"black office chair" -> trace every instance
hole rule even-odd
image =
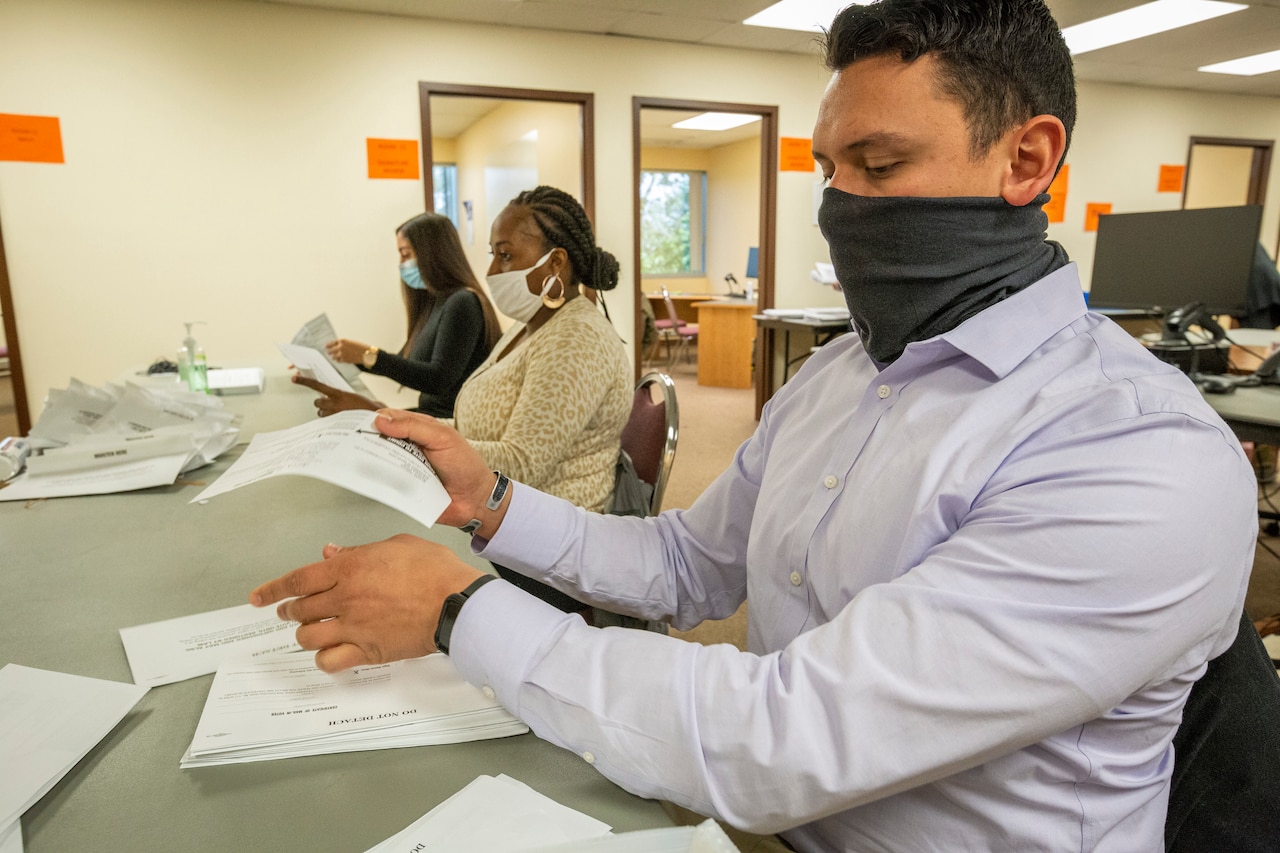
[[[1275,853],[1280,849],[1280,679],[1252,622],[1242,614],[1236,639],[1226,652],[1209,662],[1206,672],[1191,690],[1174,742],[1174,764],[1165,830],[1166,852],[1177,853]]]

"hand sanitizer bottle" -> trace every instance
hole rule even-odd
[[[192,335],[191,327],[200,321],[184,322],[186,327],[187,335],[178,351],[179,379],[184,382],[191,391],[202,393],[207,393],[207,362],[204,350],[195,340]]]

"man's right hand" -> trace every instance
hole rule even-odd
[[[419,445],[452,499],[451,504],[439,518],[439,522],[460,527],[475,519],[481,520],[480,535],[490,539],[500,524],[510,500],[504,500],[496,511],[489,510],[486,505],[496,481],[493,471],[467,441],[454,429],[427,415],[399,410],[383,409],[375,420],[375,427],[384,434],[396,438],[406,438]]]

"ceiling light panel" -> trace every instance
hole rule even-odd
[[[748,25],[812,32],[819,32],[829,27],[836,14],[850,5],[867,5],[873,0],[820,0],[779,0],[781,1],[742,21]]]
[[[1280,50],[1259,54],[1199,67],[1198,71],[1243,76],[1254,76],[1280,70]]]
[[[760,116],[747,114],[706,112],[672,124],[672,128],[715,131],[721,131],[726,130],[760,120]]]
[[[1064,29],[1063,33],[1072,54],[1079,54],[1186,26],[1245,9],[1247,5],[1210,0],[1157,0],[1133,8]]]

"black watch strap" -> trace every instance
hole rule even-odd
[[[487,574],[478,578],[461,592],[449,595],[443,603],[434,638],[435,644],[438,650],[448,655],[451,636],[456,619],[467,599],[471,597],[478,589],[488,582],[498,580],[497,576]]]
[[[497,479],[489,497],[486,501],[486,508],[491,511],[497,511],[510,485],[510,480],[498,470],[493,471]],[[472,536],[483,525],[479,519],[473,519],[458,529]]]

